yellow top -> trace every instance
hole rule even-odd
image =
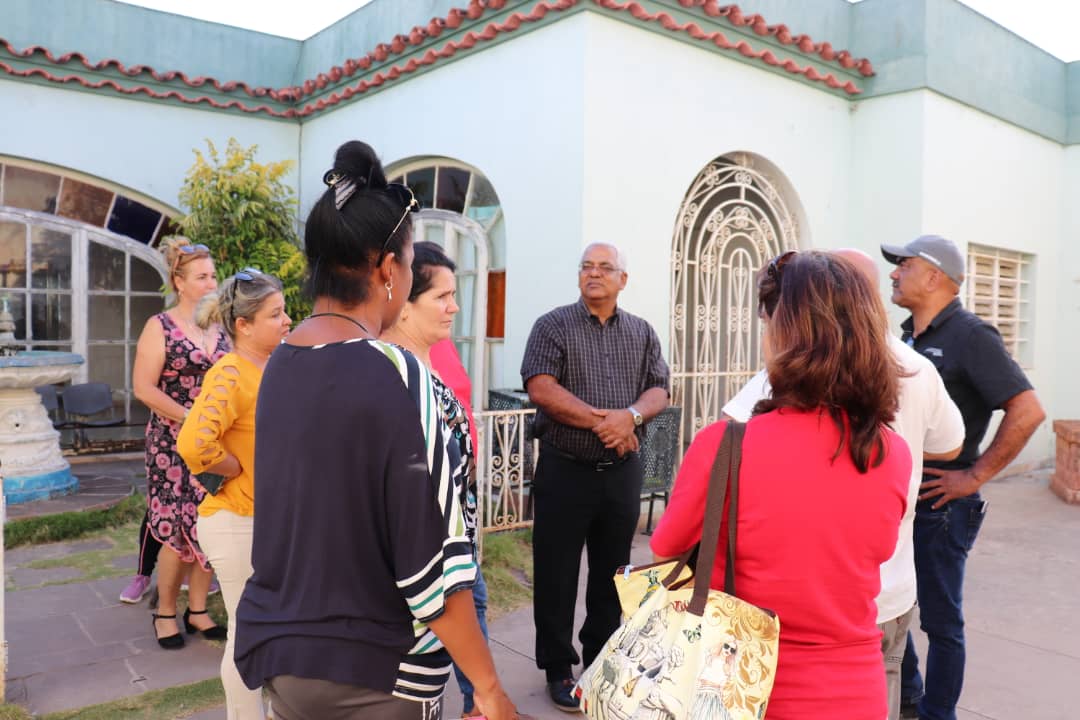
[[[254,511],[254,485],[253,468],[254,460],[256,401],[263,371],[236,353],[230,352],[213,365],[203,379],[201,389],[182,427],[177,440],[177,450],[192,474],[201,473],[221,462],[229,453],[236,457],[241,467],[241,473],[224,481],[216,495],[206,494],[198,509],[199,516],[209,516],[222,509],[244,516],[252,516]]]

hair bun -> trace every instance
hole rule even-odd
[[[384,169],[373,148],[364,142],[355,140],[347,142],[340,146],[336,152],[333,169],[325,174],[323,179],[326,184],[332,186],[343,176],[350,178],[360,187],[364,189],[381,189],[387,185]]]

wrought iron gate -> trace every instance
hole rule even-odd
[[[761,326],[756,313],[756,273],[771,259],[783,251],[799,248],[798,201],[768,162],[749,153],[738,153],[714,159],[695,179],[680,209],[673,237],[671,339],[672,404],[684,408],[679,448],[684,448],[697,431],[718,419],[723,406],[763,364],[760,347]]]

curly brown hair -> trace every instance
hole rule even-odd
[[[756,404],[755,414],[786,407],[801,410],[820,409],[828,413],[842,436],[834,460],[847,444],[852,461],[861,474],[885,460],[884,426],[895,418],[902,370],[888,344],[888,322],[883,303],[867,278],[850,261],[827,252],[811,251],[793,254],[788,253],[773,261],[758,278],[759,311],[766,320],[774,354],[768,368],[772,396]]]

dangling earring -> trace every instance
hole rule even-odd
[[[388,296],[388,301],[392,301],[392,283],[388,281],[384,286],[386,288]]]

